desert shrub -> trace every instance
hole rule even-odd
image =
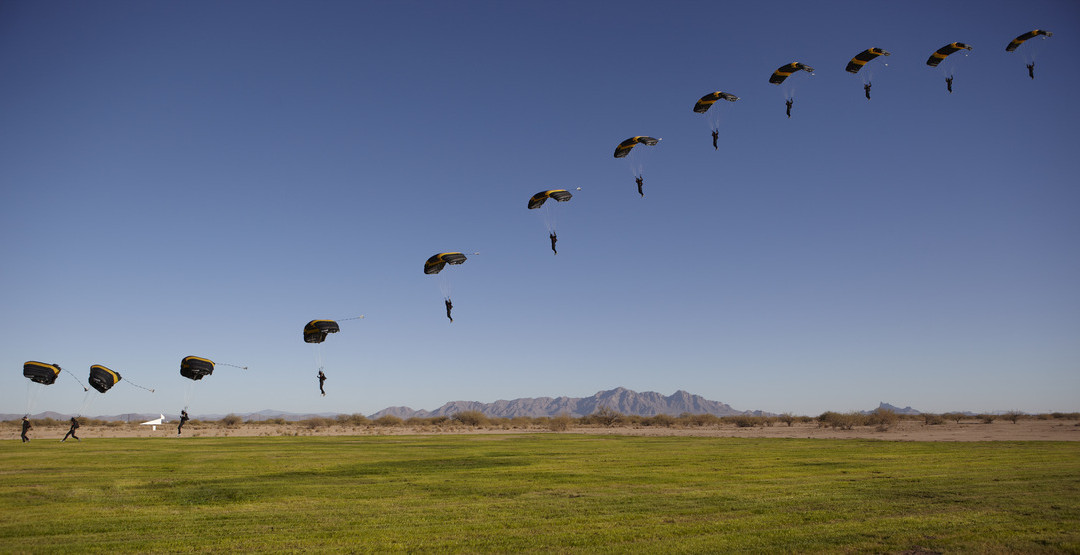
[[[391,427],[400,426],[403,424],[403,420],[399,417],[391,415],[384,415],[372,421],[375,425],[385,427]]]
[[[573,420],[570,415],[564,412],[547,420],[548,429],[558,432],[567,431],[570,427]]]
[[[1010,421],[1015,424],[1022,418],[1025,416],[1022,412],[1015,411],[1011,411],[1002,415],[1005,419]]]
[[[238,426],[243,423],[243,419],[239,416],[231,413],[221,419],[219,422],[222,426],[229,428],[233,428]]]
[[[676,419],[669,415],[665,414],[658,414],[651,417],[643,418],[641,424],[645,426],[662,427],[671,427],[675,425]]]
[[[338,415],[337,417],[338,423],[344,426],[367,426],[371,421],[363,414],[354,413],[349,415]]]
[[[581,419],[583,424],[590,425],[600,425],[610,427],[625,420],[625,416],[618,412],[605,406],[601,406],[593,413]]]
[[[796,418],[790,413],[783,413],[777,417],[779,421],[785,423],[790,428],[793,424]]]
[[[486,415],[479,411],[462,411],[453,415],[453,419],[467,426],[485,426],[490,425],[491,419]]]
[[[522,416],[518,416],[510,419],[510,424],[515,428],[528,428],[534,425],[534,419],[527,417]]]
[[[313,417],[314,418],[305,419],[298,422],[302,427],[313,430],[323,427],[331,427],[335,421],[329,418]]]
[[[866,416],[857,412],[839,413],[831,411],[827,411],[818,417],[819,425],[822,425],[844,430],[849,430],[858,425],[863,425],[866,420]]]
[[[934,413],[923,413],[922,415],[925,425],[940,425],[945,423],[945,419],[942,415]]]
[[[891,410],[882,408],[878,408],[868,415],[865,421],[866,425],[873,426],[877,426],[879,430],[883,431],[897,424],[899,420],[897,413]]]
[[[286,425],[286,419],[279,417],[273,418],[263,421],[267,424],[276,425]]]
[[[949,413],[945,413],[941,415],[943,419],[951,420],[959,424],[965,416],[963,413],[957,412],[951,412]]]
[[[736,426],[741,428],[752,427],[763,423],[761,417],[746,415],[734,415],[736,416],[725,417],[724,420],[732,423]]]
[[[977,416],[982,422],[986,424],[990,424],[995,421],[998,415],[988,414],[981,414]]]
[[[685,426],[705,427],[706,426],[718,426],[722,421],[718,416],[706,413],[704,414],[698,414],[684,413],[679,416],[680,423]]]

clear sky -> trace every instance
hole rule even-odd
[[[194,414],[277,410],[368,414],[391,405],[433,409],[448,401],[591,394],[618,386],[667,394],[682,389],[740,408],[803,414],[873,408],[881,401],[928,411],[1080,411],[1080,183],[1077,178],[1080,4],[1069,1],[991,2],[348,2],[342,1],[46,2],[0,1],[0,369],[0,412],[44,411],[95,414],[178,412],[187,402]],[[154,394],[121,383],[105,395],[85,395],[68,374],[36,394],[20,371],[27,360],[59,363],[85,381],[91,364],[106,365]],[[318,396],[314,348],[300,337],[307,320],[358,316],[323,344],[328,396]],[[645,157],[645,198],[638,196],[627,161],[612,158],[615,145],[636,134],[663,138]],[[454,323],[447,321],[437,277],[422,274],[423,261],[442,250],[481,253],[443,272],[453,286]],[[552,255],[543,218],[525,208],[533,192],[569,188],[575,198],[557,206],[559,255]],[[720,151],[713,150],[706,118],[690,111],[696,99],[715,89],[737,94],[739,102],[721,105]],[[872,101],[864,98],[861,78],[844,72],[848,59],[872,45],[893,53],[872,63]],[[792,118],[784,115],[784,89],[767,82],[774,69],[796,59],[817,69],[795,74]],[[943,70],[925,66],[929,53],[955,40],[975,47],[950,58],[955,93],[946,93]],[[250,368],[223,367],[193,386],[177,372],[187,354]],[[1009,39],[1037,27],[1055,32],[1006,54]],[[1034,53],[1036,78],[1029,80],[1024,63]]]

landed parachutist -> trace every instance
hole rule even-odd
[[[182,435],[182,429],[184,425],[189,419],[187,411],[182,409],[181,413],[178,426],[178,436]]]
[[[444,302],[446,310],[446,314],[451,323],[453,322],[453,317],[452,319],[451,313],[453,306],[451,300],[447,297]]]
[[[319,388],[322,396],[325,396],[324,383],[327,378],[323,371],[319,369],[317,377],[319,381]]]
[[[786,107],[786,114],[789,119],[791,116],[791,111],[793,103],[793,99],[789,99],[785,101]]]
[[[556,256],[557,254],[556,246],[557,240],[557,236],[555,232],[552,232],[549,234],[549,238],[551,242],[551,248]]]
[[[952,89],[953,77],[949,76],[951,77],[946,77],[947,89],[948,92],[951,93],[954,91]]]
[[[81,441],[76,435],[76,431],[80,426],[78,421],[74,416],[70,420],[71,424],[69,430],[65,435],[61,442],[65,442],[69,436],[77,440],[77,441]]]
[[[26,415],[22,418],[21,429],[21,438],[22,442],[26,442],[31,441],[27,434],[32,427]]]
[[[1034,64],[1033,62],[1025,65],[1028,71],[1030,79],[1034,79]]]
[[[870,92],[871,88],[871,83],[867,83],[865,84],[864,85],[864,93],[867,100],[870,100],[871,98]]]
[[[639,194],[642,198],[644,196],[643,191],[643,177],[638,175],[635,179],[635,180]]]
[[[714,150],[718,150],[718,137],[719,135],[718,130],[713,130],[712,133],[712,143],[714,147]]]

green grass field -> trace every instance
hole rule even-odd
[[[0,441],[0,552],[334,551],[603,552],[900,552],[917,548],[940,551],[1080,552],[1080,442],[919,443],[846,440],[754,439],[533,434],[432,436],[97,439],[74,443]]]

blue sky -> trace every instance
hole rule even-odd
[[[396,404],[432,410],[447,401],[589,394],[618,386],[669,394],[681,388],[740,408],[805,414],[871,408],[881,400],[926,410],[1080,411],[1080,193],[1074,167],[1080,139],[1074,54],[1080,50],[1080,6],[1073,2],[743,3],[689,2],[49,2],[0,2],[0,368],[0,412],[24,412],[30,390],[20,368],[27,359],[59,363],[85,380],[90,364],[104,364],[155,394],[121,384],[105,395],[85,395],[68,375],[38,394],[32,410],[108,414],[127,412],[246,412],[269,408],[300,412],[370,413]],[[323,344],[328,396],[318,397],[313,347],[301,341],[302,326],[310,319],[358,316]],[[571,202],[558,205],[559,255],[551,254],[543,220],[524,206],[537,190],[578,187]],[[455,321],[447,322],[437,278],[421,273],[424,259],[443,250],[481,253],[450,269]],[[638,197],[627,161],[611,158],[616,143],[636,134],[664,138],[645,158],[645,198]],[[722,106],[720,151],[713,151],[705,118],[690,109],[699,97],[718,89],[742,98]],[[873,45],[893,53],[873,63],[873,99],[864,99],[861,78],[843,72],[849,58]],[[767,81],[775,68],[797,59],[817,69],[789,78],[795,101],[791,119],[784,116],[784,91]],[[250,368],[221,368],[193,388],[177,371],[187,354]],[[955,93],[946,93],[943,70],[925,67],[929,53],[954,40],[975,48],[950,59]],[[1012,37],[1037,27],[1055,32],[1010,54],[1003,49]],[[1036,54],[1036,80],[1028,79],[1024,59]]]

